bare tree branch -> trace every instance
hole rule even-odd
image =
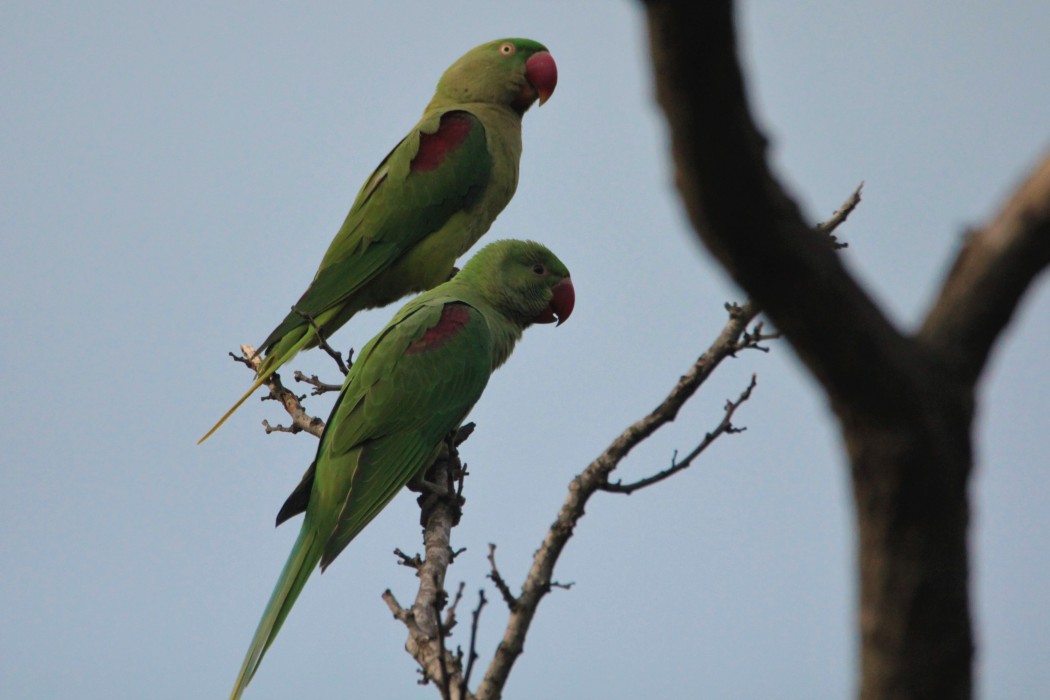
[[[451,632],[457,624],[457,619],[456,614],[459,604],[462,600],[465,587],[465,583],[461,581],[458,587],[455,595],[451,603],[446,610],[445,620],[443,626],[447,632]]]
[[[437,658],[440,672],[437,682],[443,700],[452,700],[451,687],[448,664],[448,653],[445,642],[448,631],[442,621],[442,611],[448,597],[442,587],[433,602],[434,616],[434,622],[436,626],[436,636],[438,648]],[[464,687],[461,682],[459,687]]]
[[[319,395],[330,392],[336,392],[341,390],[342,384],[332,384],[324,382],[319,379],[317,375],[310,375],[308,378],[303,372],[296,370],[293,375],[293,379],[297,382],[305,383],[315,387],[310,395]]]
[[[268,399],[279,401],[292,419],[291,427],[277,426],[271,426],[268,421],[262,421],[267,434],[273,432],[288,432],[292,433],[305,432],[320,438],[324,430],[325,422],[319,418],[308,415],[302,405],[302,398],[282,385],[279,374],[273,373],[267,381],[266,385],[270,392]],[[262,360],[252,345],[241,345],[242,357],[238,357],[230,353],[235,360],[248,366],[256,373],[261,365]]]
[[[968,381],[974,383],[983,368],[993,344],[1010,320],[1022,297],[1032,282],[1050,263],[1050,154],[1042,160],[1005,204],[999,214],[987,227],[970,233],[919,333],[919,338],[932,348]]]
[[[399,559],[398,564],[419,571],[423,564],[423,560],[418,553],[414,555],[410,556],[405,553],[399,548],[395,548],[394,553]]]
[[[451,653],[444,646],[444,630],[439,613],[448,597],[443,587],[446,573],[455,556],[450,544],[451,530],[458,521],[462,497],[454,484],[456,475],[464,472],[455,447],[466,438],[456,435],[448,443],[448,450],[429,468],[427,476],[431,483],[445,487],[441,493],[425,493],[419,497],[425,523],[424,534],[425,551],[422,561],[416,569],[415,560],[410,559],[419,579],[419,586],[415,601],[409,610],[404,609],[388,589],[382,596],[396,619],[403,623],[409,633],[405,648],[419,664],[424,682],[433,681],[452,700],[470,700],[474,697],[467,691],[460,657]],[[467,436],[474,429],[471,424],[465,427]]]
[[[848,247],[847,243],[839,242],[837,238],[831,234],[842,223],[846,221],[849,216],[861,202],[861,193],[864,183],[862,181],[842,205],[837,209],[829,219],[818,224],[815,228],[818,232],[824,233],[830,236],[833,246],[837,249]]]
[[[478,627],[482,610],[487,602],[483,589],[479,589],[479,601],[477,606],[473,612],[472,617],[466,669],[461,680],[460,689],[460,693],[464,698],[467,694],[467,691],[475,663],[478,658],[476,650],[476,646]]]
[[[518,607],[518,600],[513,594],[508,585],[499,572],[495,560],[495,556],[496,544],[489,543],[489,549],[488,560],[490,564],[490,572],[488,576],[493,582],[497,589],[500,593],[509,610],[512,612]]]
[[[737,408],[749,399],[757,383],[757,377],[753,374],[748,385],[740,394],[736,401],[727,401],[722,419],[713,431],[706,433],[701,442],[681,460],[677,460],[677,451],[672,461],[672,465],[668,468],[643,479],[624,484],[620,481],[603,483],[600,487],[601,490],[629,495],[635,491],[660,482],[688,468],[694,460],[722,435],[740,432],[747,429],[734,427],[732,423],[732,418]]]

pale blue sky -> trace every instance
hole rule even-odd
[[[0,489],[0,698],[225,698],[299,524],[273,531],[272,518],[312,456],[313,438],[262,434],[258,421],[282,418],[274,406],[251,401],[204,447],[194,441],[246,386],[250,376],[224,353],[264,337],[306,285],[360,183],[418,116],[443,68],[473,45],[501,36],[527,36],[546,43],[560,66],[560,84],[549,104],[526,115],[519,192],[486,238],[533,237],[553,248],[572,270],[579,302],[569,324],[531,329],[471,415],[480,428],[463,449],[472,470],[450,583],[485,588],[487,543],[496,542],[502,572],[514,585],[521,578],[571,479],[628,424],[652,408],[722,326],[724,301],[742,297],[694,243],[673,193],[662,118],[651,100],[643,17],[633,2],[522,3],[283,3],[6,3],[0,11],[0,284],[4,349]],[[748,431],[719,443],[693,470],[633,497],[596,497],[555,573],[576,585],[545,600],[506,698],[833,698],[852,694],[855,659],[852,512],[838,437],[824,401],[785,344],[729,362],[672,425],[630,457],[623,476],[641,476],[664,466],[718,421],[722,404],[758,372],[759,389],[737,417]],[[902,324],[920,318],[966,226],[981,224],[1048,144],[1050,6],[1043,2],[816,3],[754,0],[739,13],[750,88],[780,172],[813,221],[828,215],[862,179],[865,201],[842,232],[847,263]],[[973,536],[980,695],[1004,700],[1050,696],[1050,593],[1047,352],[1050,292],[1042,279],[998,349],[981,388]],[[401,628],[378,597],[387,586],[407,601],[416,582],[389,552],[420,548],[415,500],[407,494],[394,502],[325,574],[311,580],[245,697],[435,698],[434,688],[419,688]],[[361,346],[394,312],[387,308],[356,319],[335,337],[338,347]],[[486,660],[499,638],[504,616],[495,602],[486,609],[478,648]],[[330,360],[309,352],[295,366],[335,378]],[[308,404],[325,416],[331,399]]]

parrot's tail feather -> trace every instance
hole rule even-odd
[[[251,643],[231,694],[230,700],[238,700],[254,675],[265,653],[273,641],[295,602],[303,587],[319,561],[322,547],[316,546],[317,532],[309,523],[305,523],[284,567],[261,619]]]
[[[285,363],[301,350],[316,334],[308,326],[305,333],[286,350],[282,350],[279,345],[273,348],[271,353],[264,359],[255,380],[245,393],[196,444],[201,444],[217,431],[234,412],[248,399],[251,394],[263,384]]]
[[[197,444],[201,444],[217,431],[236,410],[248,399],[250,395],[270,377],[276,369],[276,367],[270,369],[267,373],[260,375],[256,379],[246,392],[217,422],[204,436],[200,438]]]

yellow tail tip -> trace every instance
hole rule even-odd
[[[252,393],[268,379],[275,372],[275,367],[256,379],[246,392],[217,422],[213,427],[209,430],[198,440],[197,445],[201,444],[215,433],[238,408],[249,398]]]

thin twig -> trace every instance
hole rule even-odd
[[[245,354],[243,348],[252,346],[242,346],[242,355],[238,355],[232,352],[228,352],[228,354],[235,362],[243,364],[254,371],[255,371],[258,365],[254,362],[258,359],[253,348],[251,355]]]
[[[342,384],[332,384],[324,382],[319,379],[317,375],[306,376],[303,372],[296,370],[293,375],[294,381],[309,384],[315,388],[310,394],[315,396],[330,392],[336,392],[341,390]]]
[[[764,332],[764,323],[760,322],[755,325],[751,331],[744,331],[736,345],[734,353],[741,350],[751,349],[760,351],[765,353],[769,353],[769,347],[761,345],[762,342],[781,338],[782,334],[778,331],[767,333]]]
[[[270,393],[263,400],[274,400],[280,402],[293,421],[291,426],[272,425],[267,421],[263,421],[263,426],[267,433],[280,432],[287,432],[291,433],[306,432],[319,438],[324,431],[325,423],[322,419],[307,414],[302,404],[302,398],[284,386],[278,373],[273,373],[267,380],[266,385]],[[241,345],[242,357],[233,356],[235,360],[246,365],[257,372],[263,360],[252,345]]]
[[[479,602],[472,615],[471,627],[466,668],[460,683],[460,696],[466,696],[468,685],[474,666],[474,664],[478,657],[476,650],[476,645],[479,622],[482,610],[487,602],[483,589],[479,589]],[[462,592],[462,584],[460,589]]]
[[[280,424],[274,425],[270,424],[267,419],[263,419],[262,424],[265,433],[268,434],[278,432],[294,434],[302,431],[302,429],[296,426],[285,426]]]
[[[862,181],[847,199],[833,214],[829,219],[816,225],[815,229],[819,232],[827,234],[833,248],[837,250],[848,247],[848,243],[842,242],[832,233],[839,225],[847,220],[850,214],[854,211],[861,201],[861,194],[864,183]]]
[[[726,401],[723,417],[715,429],[705,435],[702,441],[681,461],[677,461],[677,451],[672,459],[672,465],[668,468],[643,479],[626,484],[619,481],[605,483],[600,486],[601,490],[615,493],[630,494],[638,490],[660,482],[688,468],[694,460],[722,435],[743,432],[746,428],[733,427],[732,418],[737,408],[749,399],[757,383],[757,377],[753,374],[747,387],[741,392],[736,401]]]
[[[457,624],[456,612],[458,605],[463,598],[463,594],[465,587],[465,582],[460,581],[457,591],[451,603],[447,606],[444,624],[445,629],[450,632]]]
[[[423,562],[422,559],[418,553],[410,557],[399,548],[395,548],[394,553],[399,559],[398,564],[418,571],[422,566]]]
[[[518,601],[499,572],[495,560],[495,555],[496,545],[490,542],[489,549],[488,560],[490,564],[490,571],[487,575],[493,582],[503,598],[509,609],[513,612],[518,605]]]

